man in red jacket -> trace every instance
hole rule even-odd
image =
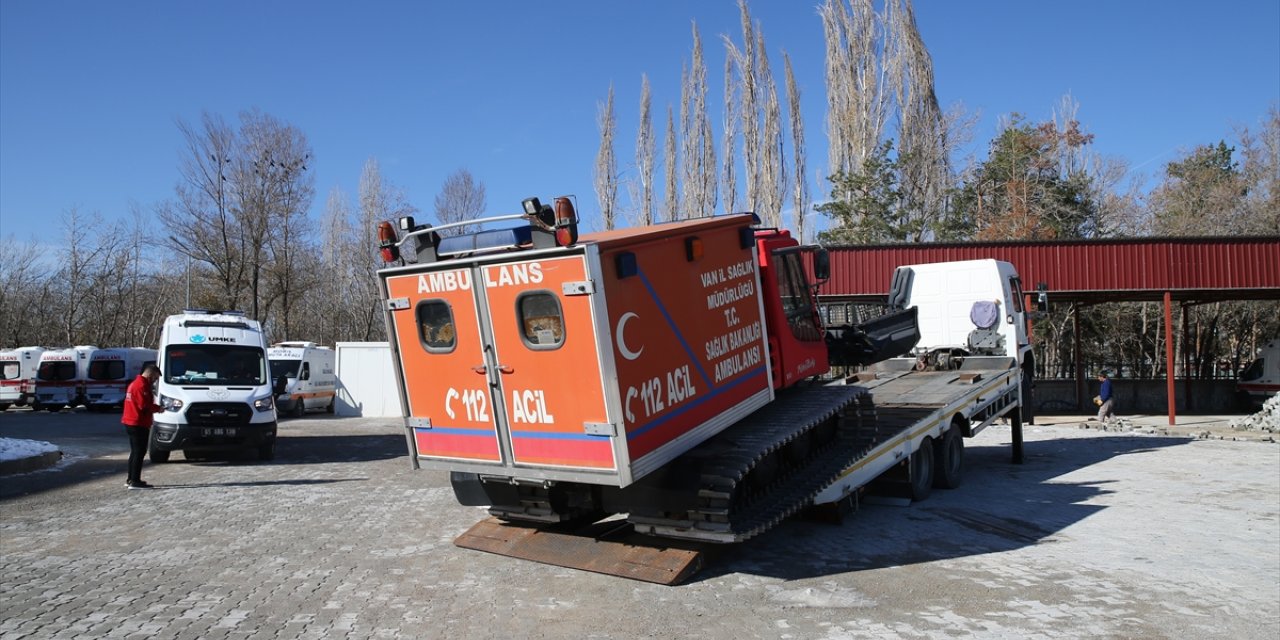
[[[128,476],[126,487],[130,489],[144,489],[153,486],[141,480],[141,469],[148,445],[150,428],[153,422],[153,414],[162,412],[163,408],[154,402],[153,386],[160,374],[158,367],[153,364],[145,367],[140,375],[129,385],[124,399],[122,420],[130,441],[130,455],[128,465]]]

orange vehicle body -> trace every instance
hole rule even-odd
[[[787,300],[811,294],[795,277],[791,286],[772,275],[766,253],[798,244],[784,231],[752,229],[752,215],[731,215],[586,235],[573,246],[474,253],[382,270],[388,322],[412,456],[421,467],[547,482],[570,482],[625,487],[773,400],[775,389],[828,370],[821,326],[809,301],[804,313],[790,313]]]

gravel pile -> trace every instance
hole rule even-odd
[[[1231,427],[1238,430],[1261,431],[1275,433],[1280,431],[1280,394],[1276,394],[1267,400],[1260,411],[1252,415],[1237,419],[1232,421]]]

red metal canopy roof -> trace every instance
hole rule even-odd
[[[963,243],[830,247],[832,278],[818,291],[825,296],[872,299],[886,294],[894,267],[903,265],[990,258],[1011,262],[1020,273],[1025,291],[1033,291],[1038,283],[1046,283],[1053,301],[1158,300],[1168,291],[1173,299],[1203,301],[1257,299],[1280,299],[1280,236],[1260,237],[1140,238],[1131,239],[1019,242]]]

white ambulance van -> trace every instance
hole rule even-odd
[[[41,355],[35,378],[35,401],[33,408],[55,412],[67,407],[74,407],[86,403],[85,388],[88,378],[88,369],[90,357],[98,348],[94,346],[78,346],[70,348],[45,350]]]
[[[336,361],[334,349],[318,346],[313,342],[290,341],[275,344],[268,352],[271,369],[271,380],[276,381],[282,377],[286,378],[285,391],[276,397],[278,412],[300,418],[308,409],[322,409],[333,414],[336,395]]]
[[[153,349],[130,347],[98,349],[90,356],[85,391],[89,411],[98,411],[122,407],[127,387],[141,372],[146,365],[156,364],[157,351]]]
[[[240,312],[192,310],[168,317],[163,326],[158,357],[161,374],[156,391],[156,400],[165,410],[155,415],[150,441],[150,459],[157,463],[168,462],[171,452],[180,450],[189,458],[208,451],[253,448],[263,460],[273,459],[277,430],[277,418],[266,353],[268,344],[260,324]]]
[[[6,410],[11,406],[24,406],[34,400],[34,381],[40,358],[45,348],[32,346],[0,351],[0,411]]]
[[[1254,406],[1260,407],[1272,396],[1280,392],[1280,338],[1271,340],[1260,349],[1257,358],[1251,362],[1239,375],[1237,385],[1239,391],[1246,394]]]

